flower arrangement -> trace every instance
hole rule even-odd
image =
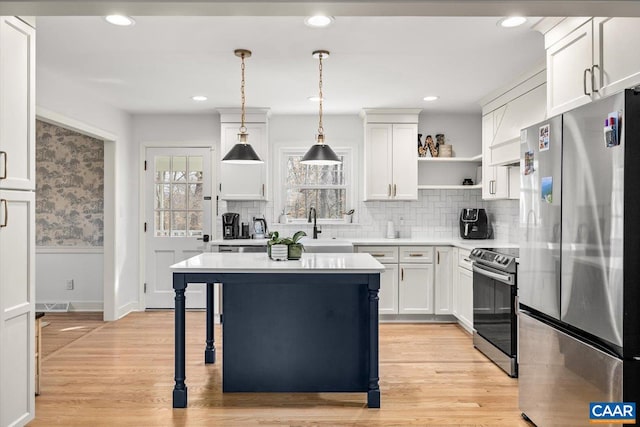
[[[284,259],[293,260],[297,260],[301,258],[304,248],[303,244],[299,242],[302,237],[306,236],[305,231],[299,231],[294,234],[293,237],[280,237],[279,232],[275,231],[270,234],[270,239],[267,243],[269,257],[273,259],[284,260]],[[283,246],[286,247],[286,258],[284,258],[281,251]]]

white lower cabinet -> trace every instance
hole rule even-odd
[[[453,310],[453,288],[454,264],[452,261],[455,247],[435,247],[435,272],[434,313],[437,315],[451,315]]]
[[[370,254],[385,266],[385,270],[381,275],[381,287],[379,293],[379,314],[434,314],[434,248],[429,246],[356,246],[355,251]]]
[[[470,332],[473,332],[473,274],[471,268],[471,262],[469,258],[469,250],[459,249],[453,284],[453,313],[464,328]]]

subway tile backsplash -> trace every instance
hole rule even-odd
[[[385,237],[387,222],[392,220],[401,238],[459,238],[458,218],[462,208],[485,208],[489,215],[494,234],[494,239],[517,243],[518,236],[519,204],[517,200],[508,200],[488,201],[482,200],[481,189],[473,190],[419,190],[419,197],[417,201],[380,201],[358,202],[353,219],[353,224],[328,225],[322,224],[322,238],[372,238]],[[277,224],[279,211],[275,209],[272,202],[248,201],[230,201],[221,203],[220,212],[236,212],[240,214],[240,222],[251,222],[252,218],[266,216],[270,231],[277,230],[290,234],[300,229],[311,235],[311,226],[307,224]],[[216,225],[218,236],[221,236],[221,221],[218,217]]]

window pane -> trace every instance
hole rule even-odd
[[[160,237],[164,237],[169,236],[170,230],[170,211],[155,211],[155,236]]]
[[[344,185],[343,168],[343,164],[339,165],[329,165],[325,166],[317,167],[318,171],[317,182],[314,184],[323,185]]]
[[[178,237],[182,237],[186,236],[187,224],[187,211],[172,211],[171,214],[171,236]]]
[[[155,182],[169,182],[170,178],[170,156],[156,156],[155,159]]]
[[[346,198],[346,189],[288,189],[286,196],[286,210],[291,218],[304,218],[308,217],[309,207],[316,207],[318,218],[333,219],[341,218],[345,210]]]
[[[189,222],[188,229],[189,227],[188,236],[201,236],[203,233],[203,212],[189,212]]]
[[[170,209],[171,207],[170,188],[170,184],[155,184],[155,209]]]
[[[187,184],[171,184],[171,204],[174,209],[187,209],[186,196]]]
[[[287,163],[287,183],[290,185],[303,185],[305,182],[306,174],[308,167],[299,163],[301,156],[288,156]]]
[[[187,172],[187,156],[173,156],[173,165],[172,169],[173,175],[173,181],[185,181]]]
[[[203,184],[189,184],[189,205],[188,207],[190,210],[194,209],[198,210],[202,209],[203,194]]]
[[[191,182],[199,182],[203,180],[203,160],[202,156],[190,156],[189,159],[189,175],[188,180]]]

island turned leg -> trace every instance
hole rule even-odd
[[[215,363],[215,348],[214,325],[214,283],[207,283],[206,288],[206,339],[205,360],[205,364],[211,364]]]
[[[380,284],[380,274],[369,275],[369,288],[368,292],[369,306],[369,379],[367,398],[367,404],[369,408],[380,408],[381,400],[379,385],[379,326],[379,319],[378,315],[379,303],[379,298],[378,296]]]
[[[187,285],[185,275],[180,273],[173,273],[173,287],[175,291],[175,374],[175,384],[173,392],[173,408],[185,408],[187,405],[187,388],[185,382],[185,292]]]

